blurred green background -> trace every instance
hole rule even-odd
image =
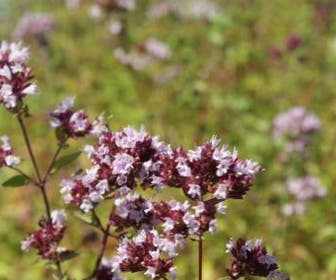
[[[110,125],[115,130],[127,125],[139,126],[143,123],[149,132],[174,145],[183,145],[189,149],[215,134],[226,144],[237,148],[242,158],[250,158],[260,162],[265,169],[244,200],[228,202],[228,214],[219,219],[218,233],[205,235],[205,280],[217,279],[225,275],[225,268],[230,264],[225,245],[230,237],[262,238],[271,252],[275,254],[282,269],[289,273],[293,279],[336,279],[336,214],[335,199],[336,163],[335,159],[336,129],[336,2],[332,0],[216,0],[171,1],[179,10],[160,17],[154,17],[149,11],[153,10],[153,5],[163,1],[136,0],[136,8],[131,11],[101,11],[101,16],[92,7],[93,1],[81,1],[77,8],[69,8],[62,0],[0,0],[0,39],[11,40],[14,27],[23,14],[29,12],[48,12],[54,17],[54,28],[46,33],[43,44],[34,37],[24,38],[24,42],[31,50],[31,64],[40,90],[40,96],[27,98],[32,114],[28,125],[40,166],[45,166],[56,147],[53,131],[49,129],[47,113],[65,96],[76,96],[76,105],[87,110],[92,118],[102,112],[111,116]],[[20,242],[35,226],[43,210],[39,194],[32,186],[18,189],[1,189],[0,202],[0,279],[49,279],[50,276],[33,252],[23,253],[20,248]],[[320,117],[322,129],[314,139],[304,163],[294,157],[285,163],[279,159],[283,148],[281,141],[274,141],[271,134],[272,120],[276,114],[299,104]],[[329,192],[324,198],[311,202],[303,215],[284,216],[280,209],[289,199],[284,183],[287,176],[299,176],[303,164],[308,172],[319,178]],[[69,234],[63,244],[70,248],[80,248],[80,256],[64,265],[75,279],[81,279],[89,274],[94,264],[94,254],[99,244],[89,228],[71,214],[71,210],[69,206]],[[115,55],[115,50],[120,47],[127,51],[141,53],[141,44],[151,37],[165,43],[171,55],[165,59],[155,59],[140,69],[135,69],[120,62]],[[19,128],[13,117],[0,108],[0,135],[8,134],[18,154],[28,159]],[[196,244],[190,243],[177,259],[178,279],[196,279]],[[78,163],[54,177],[48,187],[54,208],[64,206],[59,193],[59,179],[68,176],[81,165],[84,169],[87,163],[83,155]],[[120,35],[113,35],[109,30],[110,24],[120,20],[124,29]],[[294,49],[287,48],[290,36],[299,36],[300,42]],[[13,174],[1,169],[0,176],[2,182]],[[69,150],[80,148],[84,142],[74,141]],[[127,275],[125,279],[142,279],[140,275]],[[28,160],[23,166],[29,172]]]

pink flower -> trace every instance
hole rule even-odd
[[[67,98],[62,101],[54,111],[50,113],[51,118],[50,125],[55,128],[58,128],[60,132],[68,137],[75,138],[81,137],[85,136],[89,134],[92,128],[92,124],[89,122],[87,114],[83,110],[79,110],[75,111],[73,108],[74,98]]]
[[[6,135],[4,135],[0,137],[0,139],[2,143],[0,147],[0,167],[4,166],[13,167],[14,167],[20,163],[20,158],[13,155],[13,151],[9,143],[9,139],[8,138]]]
[[[266,248],[262,245],[262,241],[259,239],[246,241],[240,238],[236,241],[231,239],[227,245],[227,252],[232,254],[232,259],[230,268],[227,271],[232,280],[238,279],[241,277],[250,275],[253,276],[258,276],[269,277],[266,279],[277,279],[275,278],[270,278],[281,272],[276,272],[278,268],[277,262],[275,257],[267,253]],[[283,278],[284,280],[290,278]]]
[[[26,64],[29,57],[29,53],[27,48],[23,47],[21,43],[9,43],[2,41],[0,48],[0,105],[1,103],[9,110],[14,112],[17,107],[23,100],[26,95],[34,95],[38,93],[37,87],[32,81],[32,73],[30,68]]]
[[[40,229],[37,230],[29,235],[25,240],[21,242],[21,246],[22,250],[26,251],[32,248],[36,249],[41,258],[47,260],[54,261],[58,260],[58,254],[66,250],[58,245],[63,238],[64,233],[66,228],[65,223],[66,218],[64,210],[54,210],[51,214],[51,223],[43,217],[39,222]]]

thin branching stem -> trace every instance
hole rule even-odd
[[[28,137],[27,131],[24,124],[21,114],[18,114],[17,117],[21,130],[23,134],[26,146],[27,146],[28,152],[30,156],[37,178],[38,181],[41,182],[41,177],[37,164],[34,154]]]
[[[47,169],[44,176],[43,175],[42,183],[45,184],[47,180],[58,157],[60,153],[65,146],[66,142],[68,139],[67,137],[63,142],[59,143],[58,142],[58,147]]]
[[[96,261],[95,267],[90,279],[93,278],[94,280],[99,270],[100,265],[105,252],[105,251],[107,244],[109,234],[108,234],[110,227],[110,226],[108,223],[104,232],[104,236],[103,236],[101,248]]]
[[[54,156],[49,166],[45,175],[42,180],[41,174],[36,161],[31,145],[25,125],[21,114],[19,113],[17,117],[24,139],[25,143],[26,144],[31,161],[37,178],[36,180],[31,178],[19,169],[16,168],[12,168],[21,174],[21,175],[25,176],[33,182],[40,189],[45,207],[47,216],[49,223],[51,223],[51,214],[50,205],[46,191],[46,188],[45,188],[48,175],[49,175],[53,165],[56,160],[58,155],[61,150],[62,146],[59,147]],[[63,274],[60,260],[56,260],[55,263],[57,272],[56,273],[59,280],[63,279]]]

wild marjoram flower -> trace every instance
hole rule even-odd
[[[235,240],[231,239],[227,245],[227,252],[232,254],[233,257],[230,268],[227,270],[232,280],[238,279],[241,277],[250,275],[253,276],[260,276],[267,277],[268,280],[288,280],[289,278],[286,274],[278,270],[278,266],[276,260],[274,256],[268,254],[266,248],[262,245],[262,241],[259,239],[246,241],[242,239]]]
[[[286,155],[293,151],[304,157],[300,157],[301,161],[301,167],[306,165],[307,147],[310,145],[312,136],[320,130],[320,121],[317,116],[307,111],[302,107],[294,107],[286,111],[277,115],[273,121],[273,136],[275,137],[287,136],[285,149]],[[282,208],[282,213],[288,216],[295,214],[303,214],[306,209],[306,205],[308,201],[325,196],[327,191],[322,185],[318,178],[311,175],[304,169],[303,173],[298,177],[291,177],[286,180],[286,187],[289,194],[294,197],[294,201],[284,204]]]
[[[15,39],[22,40],[31,37],[41,38],[49,31],[53,29],[55,25],[55,22],[52,15],[48,13],[25,13],[19,20],[16,25],[14,29],[12,34]]]
[[[34,248],[38,250],[38,253],[42,259],[48,259],[46,260],[56,261],[58,257],[58,253],[64,252],[67,250],[64,248],[59,246],[59,244],[62,239],[66,228],[65,224],[66,216],[64,210],[55,210],[51,212],[51,222],[50,224],[46,218],[42,218],[39,222],[40,229],[30,234],[25,240],[21,242],[21,246],[22,250],[26,251],[30,249],[30,248]]]
[[[9,43],[2,41],[0,48],[0,104],[2,103],[10,112],[15,112],[19,109],[23,99],[27,95],[35,95],[37,92],[37,88],[36,84],[32,82],[32,78],[33,78],[31,70],[26,64],[29,57],[28,49],[22,46],[21,43]]]
[[[20,158],[13,155],[13,151],[11,146],[10,146],[8,137],[4,135],[5,136],[1,136],[0,139],[2,143],[0,147],[0,167],[5,166],[12,167],[16,167],[20,162]]]
[[[238,158],[237,150],[230,151],[226,146],[219,146],[220,140],[214,137],[192,150],[187,151],[182,147],[173,148],[160,140],[157,136],[151,136],[142,127],[139,131],[131,127],[127,127],[119,131],[113,131],[109,129],[102,115],[91,123],[83,110],[73,110],[73,98],[67,98],[50,114],[52,127],[56,128],[58,147],[44,175],[40,171],[27,132],[24,121],[28,109],[23,102],[26,95],[36,93],[36,86],[31,83],[31,70],[25,64],[28,57],[28,50],[19,44],[10,44],[3,42],[0,51],[0,102],[12,113],[16,114],[36,176],[29,176],[16,166],[20,160],[14,156],[6,136],[1,137],[0,156],[0,167],[8,167],[18,172],[23,178],[41,191],[46,214],[39,220],[39,229],[31,233],[21,244],[23,250],[36,249],[41,258],[47,260],[56,268],[54,276],[59,280],[69,277],[62,269],[62,262],[75,254],[59,245],[66,231],[65,221],[66,217],[64,210],[51,210],[46,188],[51,171],[68,139],[93,135],[96,139],[96,144],[84,146],[91,166],[85,171],[62,181],[60,191],[66,202],[78,207],[85,213],[89,213],[95,222],[91,224],[103,233],[103,237],[92,274],[87,278],[94,280],[120,280],[119,272],[141,272],[153,279],[162,279],[175,278],[176,272],[173,260],[188,239],[198,241],[199,279],[202,280],[203,239],[206,232],[215,232],[217,214],[226,214],[226,206],[222,203],[227,199],[242,199],[249,189],[257,175],[262,169],[257,162]],[[239,263],[238,275],[246,275],[242,267],[247,268],[244,263],[248,262],[250,274],[252,267],[248,260],[257,258],[255,275],[271,277],[266,272],[277,273],[277,266],[273,257],[268,256],[266,250],[259,244],[242,243],[246,247],[243,260],[236,253],[235,246],[240,246],[241,240],[229,249]],[[167,186],[181,190],[185,196],[185,201],[169,201],[148,199],[136,192],[140,187],[144,190],[158,192]],[[111,209],[108,220],[104,223],[97,214],[96,209],[103,200],[110,201]],[[108,237],[115,237],[119,242],[115,256],[109,259],[104,257]],[[235,270],[228,271],[232,279],[238,279]]]
[[[306,203],[309,201],[320,198],[325,196],[327,192],[326,188],[322,185],[319,179],[310,175],[297,178],[289,178],[286,183],[288,193],[292,195],[295,199],[292,203],[287,203],[283,206],[282,211],[287,216],[294,214],[303,214],[306,209]]]
[[[274,118],[273,123],[273,137],[276,138],[284,136],[287,137],[286,150],[289,152],[293,151],[303,153],[309,144],[311,140],[311,136],[315,133],[320,129],[320,122],[317,116],[313,114],[308,112],[302,107],[294,107],[279,114]]]

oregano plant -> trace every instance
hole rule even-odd
[[[74,98],[66,98],[50,114],[50,124],[55,133],[58,143],[50,162],[41,168],[34,152],[34,144],[29,135],[26,126],[30,112],[25,100],[26,96],[38,94],[37,87],[33,80],[32,70],[27,64],[29,52],[22,44],[2,42],[0,49],[0,104],[18,121],[34,174],[29,174],[20,168],[20,158],[15,155],[7,136],[2,136],[0,145],[0,166],[14,171],[16,175],[3,183],[3,187],[17,187],[30,183],[39,190],[45,209],[38,223],[21,243],[22,251],[35,250],[41,259],[46,260],[53,269],[54,279],[74,279],[63,270],[63,262],[77,256],[77,252],[62,246],[62,240],[67,231],[65,209],[55,210],[48,194],[50,175],[78,158],[80,152],[61,156],[62,151],[69,145],[68,140],[91,136],[95,138],[94,144],[84,146],[83,151],[87,154],[89,165],[86,170],[80,170],[69,178],[59,178],[61,195],[66,203],[78,208],[76,215],[101,232],[101,244],[91,271],[86,279],[123,279],[124,272],[141,273],[151,279],[178,279],[178,269],[174,264],[174,259],[187,242],[197,242],[198,250],[197,260],[198,266],[197,274],[199,280],[208,279],[202,270],[203,248],[206,244],[206,234],[216,232],[216,218],[226,213],[225,201],[231,199],[242,199],[249,190],[256,176],[262,169],[258,163],[251,160],[239,158],[236,150],[229,150],[227,146],[221,146],[218,138],[214,136],[203,144],[189,151],[181,147],[172,147],[158,138],[147,133],[143,127],[138,130],[130,126],[118,131],[111,130],[101,114],[92,122],[85,111],[74,109]],[[233,256],[225,277],[231,279],[239,279],[250,275],[264,277],[268,279],[290,279],[287,275],[279,270],[275,257],[269,254],[260,239],[246,241],[241,238],[229,240],[225,250]],[[181,191],[183,199],[162,200],[158,195],[164,188],[174,188]],[[114,255],[108,257],[105,253],[108,246],[108,238],[114,238],[116,242]],[[103,202],[109,204],[110,210],[108,218],[101,217],[98,210]],[[149,198],[143,194],[148,192],[152,194]]]

